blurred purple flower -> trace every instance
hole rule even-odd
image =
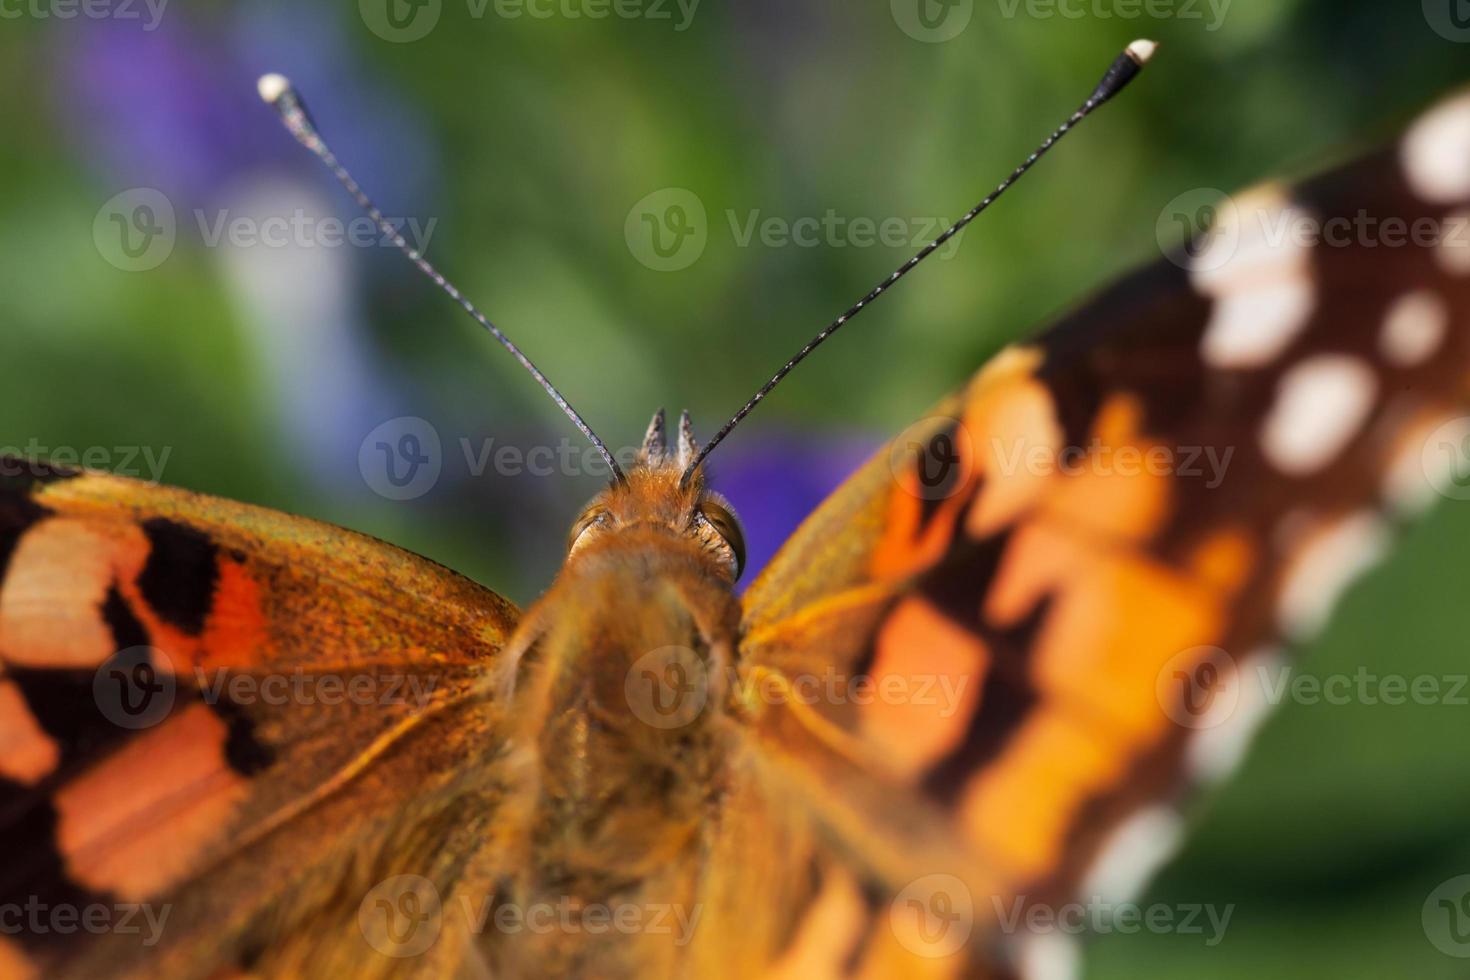
[[[290,136],[256,94],[256,77],[270,70],[291,76],[329,130],[334,146],[366,186],[426,214],[428,191],[411,185],[432,175],[430,143],[404,106],[376,84],[342,39],[342,13],[303,5],[269,5],[226,18],[178,11],[149,32],[117,19],[84,21],[55,33],[58,111],[69,139],[109,192],[129,187],[155,187],[173,203],[181,238],[200,247],[236,218],[259,226],[276,214],[352,220],[360,213],[356,204]],[[357,467],[358,444],[375,426],[420,400],[406,394],[396,374],[383,368],[362,324],[359,283],[381,281],[355,272],[363,263],[382,264],[389,275],[411,277],[414,271],[385,248],[244,248],[214,237],[212,252],[272,389],[278,425],[297,461],[295,470],[332,493],[365,493]]]
[[[92,160],[108,184],[156,186],[184,209],[209,205],[222,187],[264,169],[311,170],[324,187],[330,179],[288,137],[273,114],[255,95],[255,78],[270,70],[287,74],[308,97],[317,117],[330,120],[331,140],[365,184],[425,207],[421,183],[433,173],[431,144],[406,107],[370,76],[343,43],[340,16],[327,9],[295,5],[254,8],[230,22],[185,18],[181,12],[163,19],[156,31],[142,31],[134,23],[111,19],[77,21],[71,30],[55,32],[57,91],[62,93],[58,113],[83,160]]]
[[[158,187],[180,207],[202,207],[224,181],[264,162],[280,162],[292,146],[279,138],[278,125],[256,100],[242,68],[223,56],[219,45],[199,40],[177,17],[166,19],[158,31],[144,33],[113,20],[87,22],[57,36],[62,50],[55,62],[66,104],[59,114],[84,160],[92,160],[104,179],[124,186],[143,185]]]
[[[880,437],[861,434],[836,435],[789,431],[783,432],[768,431],[751,440],[753,447],[729,448],[723,459],[718,452],[712,457],[714,468],[713,485],[733,503],[744,526],[747,548],[747,567],[741,583],[750,584],[793,531],[823,500],[882,446]]]

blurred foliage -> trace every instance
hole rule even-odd
[[[565,525],[600,482],[596,475],[449,477],[424,498],[400,504],[368,494],[350,471],[316,474],[254,321],[228,260],[188,235],[158,269],[122,272],[99,256],[92,225],[102,203],[184,152],[167,133],[232,133],[244,148],[224,153],[203,208],[252,175],[276,174],[325,196],[344,218],[355,212],[249,96],[256,73],[277,69],[320,86],[305,92],[323,128],[389,211],[437,218],[430,256],[522,344],[612,445],[635,441],[654,407],[688,408],[706,435],[808,336],[909,254],[911,248],[741,245],[728,216],[956,218],[1078,103],[1122,44],[1144,34],[1164,45],[1151,71],[966,234],[954,259],[932,261],[798,372],[716,458],[727,475],[775,444],[794,472],[836,443],[871,445],[899,430],[998,348],[1160,250],[1154,227],[1165,202],[1194,187],[1237,188],[1268,175],[1305,173],[1384,139],[1418,107],[1470,76],[1470,48],[1436,35],[1415,3],[1332,0],[1250,0],[1176,5],[1201,16],[1123,19],[1107,0],[1065,4],[1085,16],[1028,16],[1025,1],[976,0],[972,24],[946,44],[919,43],[897,28],[888,4],[774,0],[700,4],[687,31],[661,20],[503,18],[446,0],[438,27],[414,43],[388,43],[366,28],[355,2],[314,9],[265,1],[169,7],[157,32],[210,86],[139,85],[132,103],[97,116],[82,106],[161,66],[126,35],[139,27],[23,17],[0,26],[0,187],[1,446],[168,448],[165,481],[351,525],[442,560],[526,602],[559,563]],[[1094,976],[1447,976],[1464,970],[1426,941],[1419,913],[1435,884],[1470,870],[1469,707],[1291,706],[1272,722],[1243,774],[1202,809],[1189,847],[1144,901],[1235,903],[1226,941],[1208,949],[1197,935],[1107,935],[1088,954]],[[350,328],[400,412],[434,419],[451,458],[458,438],[551,446],[575,434],[517,366],[402,262],[371,248],[348,256]],[[1463,616],[1470,509],[1446,506],[1421,525],[1304,661],[1302,670],[1443,675],[1466,670]],[[709,212],[708,248],[690,268],[662,273],[640,264],[623,237],[633,203],[668,186],[693,190]],[[734,503],[758,519],[775,484]]]

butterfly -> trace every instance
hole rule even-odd
[[[1350,581],[1388,548],[1394,524],[1466,483],[1460,419],[1470,386],[1470,96],[1430,109],[1387,151],[1293,188],[1275,184],[1229,199],[1168,258],[1127,277],[1042,333],[1003,351],[848,480],[804,522],[741,599],[734,592],[745,550],[734,510],[705,484],[704,457],[800,359],[917,264],[911,261],[814,340],[702,448],[686,415],[672,429],[656,414],[637,458],[578,516],[556,581],[525,611],[444,567],[363,535],[251,506],[33,460],[0,458],[0,900],[0,976],[1053,976],[1070,962],[1066,936],[1026,925],[1079,894],[1130,894],[1166,856],[1190,791],[1225,775],[1245,752],[1265,705],[1246,673],[1315,634]],[[261,92],[373,213],[284,80],[268,76]],[[1324,232],[1365,215],[1426,230],[1410,246],[1371,250]],[[1136,75],[1154,48],[1137,42],[1041,152]],[[526,365],[600,449],[603,445],[513,344],[446,285]]]

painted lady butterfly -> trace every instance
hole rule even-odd
[[[744,551],[734,513],[704,485],[701,452],[685,417],[671,441],[656,415],[639,458],[576,522],[563,572],[526,612],[444,568],[362,535],[224,500],[14,458],[0,461],[0,819],[7,847],[0,899],[29,914],[130,915],[133,928],[0,932],[0,977],[134,975],[1042,976],[1067,957],[1050,936],[1018,931],[997,911],[1013,900],[1042,909],[1079,891],[1126,893],[1143,881],[1177,836],[1176,803],[1239,759],[1262,712],[1241,674],[1318,629],[1346,584],[1388,546],[1392,522],[1423,507],[1455,472],[1430,437],[1464,410],[1470,348],[1470,99],[1460,97],[1424,115],[1391,150],[1297,188],[1271,186],[1237,198],[1170,259],[1127,278],[1034,340],[1007,349],[852,478],[808,519],[740,601],[733,589]],[[1364,215],[1424,232],[1424,241],[1372,254],[1334,244],[1331,228]],[[300,139],[336,165],[285,80],[269,75],[261,87]],[[1132,79],[1153,46],[1131,45],[1069,127]],[[911,262],[808,346],[804,354],[911,268]]]

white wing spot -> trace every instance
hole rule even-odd
[[[1274,404],[1261,429],[1261,446],[1268,460],[1287,476],[1305,476],[1320,470],[1336,458],[1362,426],[1374,406],[1378,385],[1371,367],[1358,357],[1340,354],[1316,355],[1292,367],[1280,380]]]
[[[1278,600],[1278,615],[1282,630],[1293,639],[1311,638],[1326,624],[1340,596],[1362,574],[1378,562],[1389,548],[1389,532],[1382,518],[1374,512],[1365,510],[1350,515],[1307,539],[1303,549],[1290,566]]]
[[[1380,348],[1389,362],[1401,367],[1410,367],[1423,363],[1437,351],[1447,334],[1450,320],[1450,311],[1443,297],[1429,290],[1418,290],[1398,298],[1388,311],[1380,338]]]
[[[1017,958],[1020,976],[1026,980],[1077,980],[1081,975],[1081,954],[1079,942],[1066,933],[1058,931],[1035,932],[1021,943]]]
[[[1243,760],[1258,731],[1274,707],[1263,679],[1278,673],[1286,662],[1278,649],[1270,648],[1246,656],[1237,685],[1239,693],[1228,718],[1215,727],[1202,728],[1187,748],[1187,767],[1191,777],[1205,784],[1216,783],[1233,773]]]
[[[1463,276],[1470,275],[1470,211],[1461,211],[1452,212],[1443,219],[1439,244],[1434,254],[1437,263],[1446,272],[1455,276]]]
[[[1434,426],[1421,424],[1408,429],[1399,439],[1390,456],[1382,481],[1380,492],[1383,502],[1401,517],[1415,517],[1434,503],[1437,497],[1432,475],[1426,472],[1424,461],[1424,446]]]
[[[1401,164],[1411,188],[1418,196],[1431,203],[1444,204],[1460,202],[1470,198],[1470,95],[1456,97],[1428,111],[1411,126],[1400,144]]]
[[[1164,805],[1155,805],[1137,811],[1111,832],[1085,877],[1082,894],[1089,898],[1095,897],[1110,904],[1124,904],[1134,902],[1159,868],[1173,855],[1184,835],[1183,820],[1174,808]]]
[[[1310,261],[1311,246],[1300,232],[1310,225],[1310,214],[1290,203],[1281,188],[1272,186],[1239,197],[1223,210],[1220,223],[1212,232],[1209,242],[1190,267],[1194,289],[1216,301],[1201,341],[1201,354],[1209,365],[1219,368],[1247,368],[1264,366],[1278,357],[1305,327],[1317,302]]]

